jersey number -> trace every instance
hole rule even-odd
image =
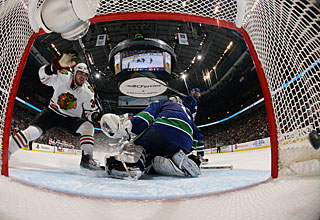
[[[92,99],[90,100],[91,106],[91,108],[95,108],[96,104],[95,105],[95,101],[96,100]]]

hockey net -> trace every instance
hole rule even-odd
[[[228,27],[239,30],[246,40],[257,69],[265,99],[268,114],[272,147],[272,177],[278,177],[278,170],[292,170],[292,165],[302,162],[320,159],[320,151],[313,150],[308,141],[308,133],[313,129],[319,129],[320,103],[319,89],[320,61],[320,18],[319,5],[316,1],[296,0],[205,0],[201,1],[185,0],[113,0],[109,1],[101,0],[97,15],[92,21],[95,22],[116,19],[177,19],[195,22],[200,22]],[[10,133],[10,126],[14,100],[25,61],[33,41],[34,35],[28,20],[29,0],[5,0],[0,2],[0,70],[1,74],[0,87],[0,107],[1,111],[0,120],[0,165],[2,174],[7,175],[7,146]],[[32,0],[37,2],[38,8],[45,0]]]

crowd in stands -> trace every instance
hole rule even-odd
[[[70,134],[59,129],[55,128],[50,130],[41,136],[36,140],[34,142],[42,144],[47,144],[60,147],[67,148],[79,149],[79,138],[76,138]],[[23,130],[27,128],[30,124],[35,116],[39,113],[33,110],[21,105],[22,104],[16,103],[14,108],[11,125],[11,135],[19,130]]]
[[[243,113],[233,119],[228,120],[224,122],[207,127],[200,129],[205,136],[205,148],[214,148],[218,146],[222,146],[241,143],[266,138],[270,136],[269,131],[268,121],[266,113],[264,106],[262,108],[254,109],[249,112]]]
[[[269,137],[269,130],[266,112],[264,106],[262,106],[243,113],[233,119],[228,120],[219,124],[201,128],[201,132],[205,135],[205,148],[214,148],[218,145],[221,146],[246,142]],[[35,140],[36,143],[47,144],[70,148],[79,149],[79,139],[64,131],[55,128],[50,130],[40,137],[39,139]],[[38,112],[21,105],[16,104],[14,109],[11,127],[11,133],[15,132],[19,129],[21,130],[26,129]]]

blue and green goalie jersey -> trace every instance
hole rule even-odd
[[[191,152],[197,145],[197,136],[198,138],[197,130],[192,118],[190,111],[182,105],[172,101],[168,99],[162,99],[152,103],[145,109],[141,112],[134,116],[131,120],[133,126],[132,128],[132,132],[137,135],[141,134],[145,129],[152,125],[160,132],[167,141],[176,145],[183,149],[187,152]]]

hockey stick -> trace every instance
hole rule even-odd
[[[92,86],[94,91],[96,91],[95,88],[95,84],[93,79],[93,75],[90,67],[91,67],[85,46],[84,45],[81,38],[80,39],[79,37],[78,42],[82,50],[85,59],[86,65],[87,63],[89,74],[90,72],[88,79],[89,77],[89,82],[91,86]],[[101,104],[101,100],[100,98],[96,92],[94,92],[94,95],[96,103],[98,108],[101,113],[104,113],[104,110],[102,105]]]
[[[233,165],[204,165],[199,167],[202,169],[228,169],[232,170],[233,169]]]
[[[139,72],[137,73],[139,74],[150,79],[155,82],[161,85],[174,92],[183,97],[184,97],[188,96],[174,89],[163,83],[158,81],[155,79],[151,77],[146,75],[146,74]]]

